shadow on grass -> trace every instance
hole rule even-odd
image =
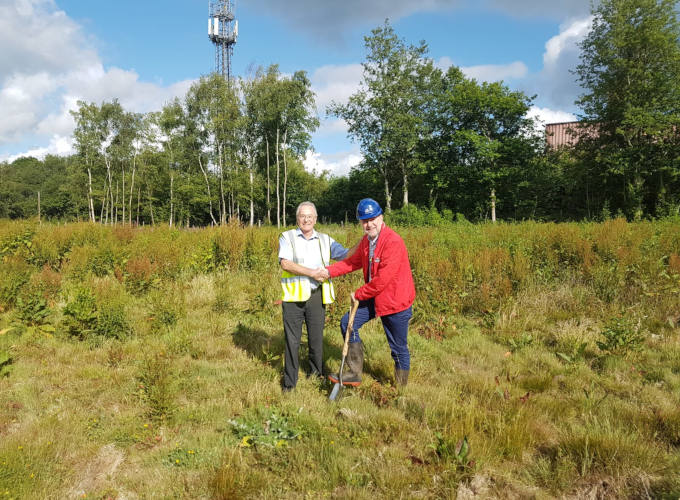
[[[253,358],[268,366],[281,370],[283,367],[283,360],[284,344],[283,331],[279,334],[269,334],[263,329],[244,324],[239,322],[232,334],[234,344],[246,352]]]
[[[239,323],[232,333],[233,342],[238,347],[246,352],[252,358],[283,373],[285,341],[283,330],[271,334],[262,329],[257,327]],[[309,376],[311,372],[308,356],[308,350],[306,329],[304,328],[299,352],[300,368],[305,376]],[[324,360],[329,352],[340,359],[342,350],[328,343],[324,337]],[[324,373],[329,374],[324,361]]]

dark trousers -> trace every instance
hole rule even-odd
[[[407,340],[409,320],[412,318],[412,307],[406,308],[406,310],[380,317],[396,368],[402,370],[410,370],[410,354]],[[352,334],[350,336],[350,343],[356,342],[360,342],[359,330],[364,324],[375,317],[374,299],[364,301],[360,301],[353,324]],[[346,331],[349,320],[349,313],[345,313],[341,320],[341,331],[343,339]]]
[[[299,365],[299,349],[301,341],[303,319],[306,325],[308,336],[310,370],[312,375],[322,375],[323,357],[323,331],[325,320],[325,306],[322,302],[321,287],[318,287],[306,302],[282,302],[282,309],[285,338],[285,349],[283,386],[289,388],[295,387],[298,379]]]

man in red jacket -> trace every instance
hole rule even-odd
[[[415,289],[406,247],[401,237],[395,232],[384,224],[381,206],[374,200],[367,198],[360,201],[357,207],[357,218],[360,222],[365,234],[359,244],[357,251],[346,259],[318,271],[318,280],[339,276],[363,268],[365,283],[351,295],[360,302],[351,332],[346,363],[349,372],[343,373],[343,384],[355,386],[360,385],[363,368],[364,349],[358,332],[363,324],[377,316],[381,319],[395,365],[395,384],[403,386],[407,384],[410,367],[410,355],[407,342],[408,326],[412,313],[412,305],[415,298]],[[348,312],[341,319],[341,331],[344,338],[348,322]],[[338,375],[330,375],[331,382],[338,383]]]

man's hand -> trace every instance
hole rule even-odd
[[[330,275],[326,268],[318,268],[311,277],[315,280],[319,282],[321,282],[325,281],[330,278]]]

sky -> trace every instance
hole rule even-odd
[[[347,136],[345,122],[325,115],[329,102],[342,103],[359,88],[365,56],[364,37],[388,19],[398,36],[409,44],[428,43],[428,55],[442,70],[456,64],[467,76],[482,81],[503,81],[508,87],[536,96],[530,114],[545,123],[575,120],[578,110],[573,103],[581,92],[571,72],[579,61],[578,45],[590,28],[589,0],[368,0],[234,0],[234,11],[239,23],[239,35],[232,58],[232,73],[238,77],[250,76],[257,67],[277,64],[285,75],[304,69],[311,79],[321,125],[312,138],[313,151],[308,152],[305,162],[307,169],[344,175],[361,160],[360,147]],[[25,154],[41,158],[48,154],[73,154],[71,110],[77,109],[78,100],[99,103],[117,98],[126,110],[138,112],[156,111],[176,96],[183,97],[193,82],[215,70],[215,50],[208,38],[208,0],[120,0],[103,2],[88,0],[0,0],[0,161],[11,161]]]

